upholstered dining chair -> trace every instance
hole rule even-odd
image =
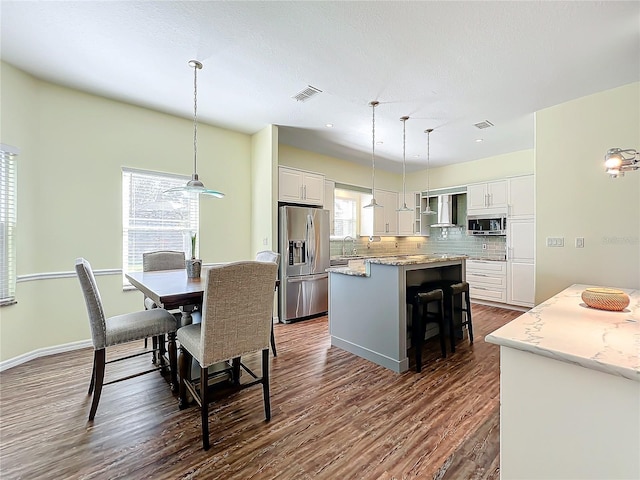
[[[181,269],[185,269],[185,256],[184,252],[178,251],[155,251],[143,253],[143,272],[166,270]],[[152,340],[154,351],[158,351],[158,356],[154,353],[152,361],[155,365],[159,356],[164,354],[164,346],[163,337],[153,337]],[[144,301],[145,309],[152,309],[158,307],[153,300],[145,296]],[[144,338],[144,345],[146,349],[148,345],[148,339]]]
[[[272,262],[278,265],[280,258],[280,254],[269,250],[265,250],[257,253],[256,256],[256,261],[268,262]],[[274,357],[278,356],[277,355],[273,325],[272,322],[271,335],[271,347]]]
[[[135,354],[106,361],[106,349],[109,347],[160,335],[168,335],[168,348],[171,386],[174,391],[177,385],[177,373],[176,336],[177,324],[175,318],[167,311],[159,308],[115,316],[106,318],[104,312],[101,298],[92,269],[88,261],[83,258],[77,258],[75,264],[75,269],[83,292],[89,319],[94,355],[91,379],[88,394],[93,394],[92,404],[89,415],[89,420],[93,420],[97,410],[103,386],[155,371],[166,368],[163,358],[160,362],[160,366],[108,382],[104,383],[105,366],[107,364],[150,353],[148,350]]]
[[[239,364],[242,356],[258,351],[262,352],[262,377],[258,377],[245,367],[254,380],[242,384],[237,376],[235,380],[237,388],[244,389],[258,384],[262,384],[265,416],[267,421],[271,418],[269,384],[269,347],[273,305],[273,290],[277,272],[277,265],[271,262],[241,261],[212,267],[204,273],[205,281],[201,323],[188,325],[178,329],[177,338],[180,343],[180,408],[186,407],[186,392],[189,391],[201,408],[202,438],[204,451],[209,449],[208,405],[209,401],[208,367],[216,363],[231,360]],[[191,356],[200,364],[200,381],[190,381]]]

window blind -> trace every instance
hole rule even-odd
[[[183,196],[179,193],[162,193],[171,188],[182,186],[191,178],[185,176],[123,168],[122,173],[123,237],[123,286],[130,286],[124,275],[129,272],[142,271],[142,253],[160,250],[184,251],[186,257],[191,256],[190,235],[199,231],[199,201],[197,196]]]
[[[15,239],[17,216],[16,185],[16,179],[17,175],[15,158],[19,152],[17,148],[0,143],[0,305],[5,305],[15,303],[16,272],[16,256]]]

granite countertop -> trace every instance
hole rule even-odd
[[[581,292],[592,285],[575,284],[485,337],[485,341],[507,347],[518,349],[573,364],[640,382],[640,290],[621,289],[629,295],[631,302],[627,308],[619,312],[604,311],[588,307],[581,299]]]
[[[424,264],[429,264],[466,259],[466,255],[448,255],[405,255],[382,257],[363,258],[350,260],[348,266],[337,266],[326,269],[327,272],[356,276],[368,276],[366,263],[371,263],[383,265],[396,266],[400,266]]]

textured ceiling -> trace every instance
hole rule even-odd
[[[399,173],[402,160],[402,116],[407,114],[407,171],[424,168],[426,153],[426,128],[436,128],[431,137],[432,166],[466,161],[534,147],[534,111],[579,97],[640,80],[640,2],[481,2],[267,2],[1,1],[1,59],[46,81],[189,118],[193,113],[193,71],[186,62],[194,57],[205,65],[198,77],[198,113],[201,121],[251,134],[272,123],[280,126],[280,142],[369,165],[371,161],[371,100],[381,101],[376,111],[377,166]],[[324,92],[303,103],[290,98],[309,84]],[[472,124],[488,119],[496,126],[478,131]]]

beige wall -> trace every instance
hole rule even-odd
[[[25,275],[73,272],[75,257],[85,256],[95,269],[120,269],[122,262],[121,166],[191,175],[193,167],[193,121],[105,99],[37,80],[2,62],[1,141],[22,149],[18,158],[17,305],[0,308],[0,362],[38,349],[90,339],[86,310],[76,277],[24,281]],[[236,260],[251,257],[251,138],[247,135],[200,124],[198,131],[198,172],[205,185],[218,188],[227,194],[224,199],[201,199],[200,253],[205,262]],[[143,306],[140,292],[123,292],[119,275],[97,277],[107,316],[135,310]]]
[[[277,252],[277,186],[278,130],[277,126],[269,125],[251,137],[252,158],[252,173],[251,177],[252,189],[251,241],[252,255],[260,251],[270,249]]]
[[[325,174],[326,179],[360,187],[371,188],[372,180],[372,170],[370,166],[366,167],[355,163],[303,150],[288,145],[280,144],[278,160],[279,165],[291,167],[313,172]],[[397,191],[402,189],[402,176],[376,168],[375,185],[377,189]]]
[[[627,173],[623,178],[611,179],[604,172],[603,161],[606,150],[613,147],[640,149],[640,82],[582,98],[543,110],[536,114],[536,271],[536,303],[543,301],[571,284],[580,283],[633,288],[640,288],[640,171]],[[550,236],[564,236],[564,248],[545,247],[545,239]],[[585,247],[577,250],[573,244],[578,236],[585,238]]]

